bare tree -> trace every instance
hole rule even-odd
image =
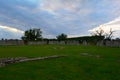
[[[113,31],[111,27],[109,32],[105,32],[102,28],[99,28],[99,29],[93,32],[92,35],[93,36],[97,36],[106,38],[104,39],[107,40],[111,40],[113,36],[114,31]]]
[[[100,28],[99,29],[93,32],[92,35],[95,36],[104,36],[104,30]]]
[[[107,40],[111,40],[113,36],[113,33],[116,32],[112,30],[112,28],[109,29],[111,30],[107,33],[105,33],[105,39]]]

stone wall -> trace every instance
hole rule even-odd
[[[59,41],[48,41],[48,44],[59,44]]]
[[[79,41],[39,41],[35,42],[28,42],[28,45],[36,45],[47,44],[51,44],[49,45],[55,44],[68,45],[79,45],[80,44]]]
[[[71,41],[66,41],[66,44],[71,45],[79,45],[80,44],[79,41],[73,41],[75,40]]]
[[[106,41],[105,44],[105,46],[118,47],[120,47],[120,41]]]
[[[47,41],[37,41],[35,42],[32,41],[28,42],[28,45],[40,45],[47,44]]]
[[[114,40],[112,41],[101,41],[97,42],[97,44],[95,45],[100,46],[105,46],[116,47],[120,47],[120,41]]]
[[[24,41],[20,40],[0,40],[0,45],[24,45]]]
[[[91,45],[104,46],[118,47],[120,47],[120,40],[106,41],[100,41],[96,42],[98,43],[92,44],[86,41],[83,41],[83,43],[81,43],[78,41],[73,40],[69,40],[67,41],[34,41],[36,42],[32,41],[30,41],[26,44],[31,45],[49,45],[47,44],[51,45],[55,45],[53,44],[57,45],[55,44],[66,45]],[[20,40],[0,40],[0,45],[25,45],[24,41]]]

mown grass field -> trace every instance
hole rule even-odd
[[[89,46],[85,46],[67,45],[43,45],[39,46],[0,46],[0,58],[11,57],[38,57],[43,56],[62,55],[68,55],[67,57],[52,59],[43,60],[26,62],[11,64],[0,68],[0,80],[120,80],[120,48],[110,47],[103,47]],[[84,56],[80,54],[83,53],[87,53],[94,56]],[[95,57],[94,55],[98,55],[101,57],[99,58]]]

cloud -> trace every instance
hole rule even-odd
[[[4,26],[0,25],[0,28],[13,32],[20,33],[24,33],[24,31],[14,28],[6,26]]]
[[[95,32],[95,31],[100,29],[100,28],[104,30],[104,32],[109,33],[109,32],[111,28],[113,32],[114,30],[114,35],[113,33],[114,37],[120,37],[119,33],[120,35],[120,17],[119,17],[115,19],[106,23],[102,24],[99,26],[95,28],[88,30],[91,32]]]
[[[41,9],[47,11],[51,13],[56,14],[57,11],[62,10],[73,11],[78,7],[81,0],[44,0],[42,4],[40,6]]]
[[[85,0],[84,1],[82,0],[45,0],[41,3],[40,3],[39,7],[38,5],[39,10],[45,11],[51,14],[52,15],[56,16],[60,18],[66,19],[66,20],[70,19],[71,20],[76,18],[76,15],[78,17],[82,17],[87,15],[91,13],[92,11],[93,10],[89,8],[91,7],[83,7],[83,6],[88,4],[85,4],[89,1]]]
[[[61,33],[65,33],[69,35],[70,36],[76,36],[87,35],[91,34],[87,31],[90,30],[92,28],[94,28],[99,25],[106,23],[110,21],[113,21],[114,18],[120,16],[120,7],[119,2],[120,0],[22,0],[0,0],[0,25],[5,26],[11,27],[16,29],[24,31],[31,28],[40,28],[43,32],[43,37],[49,37],[53,38],[57,35]],[[1,32],[3,36],[7,34],[3,34],[8,31],[10,35],[11,32],[11,38],[15,38],[17,37],[13,36],[14,31],[11,31],[6,28],[6,30],[4,27],[4,31],[3,33],[3,28],[0,29],[2,29],[0,32]],[[21,35],[17,36],[20,37],[20,36]],[[1,35],[0,37],[1,39]]]
[[[20,39],[21,37],[22,34],[23,36],[24,31],[14,28],[8,26],[4,26],[0,25],[0,37],[3,38],[8,38],[6,39],[10,38],[9,39],[13,38],[16,39]],[[11,36],[12,36],[12,37],[11,38]]]

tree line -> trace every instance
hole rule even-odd
[[[27,41],[37,41],[44,40],[43,36],[42,38],[42,33],[41,29],[39,29],[33,28],[35,29],[30,29],[25,31],[23,36],[21,38],[22,40]],[[57,40],[63,40],[67,39],[67,35],[63,33],[61,34],[57,36],[56,35]]]
[[[103,29],[100,28],[100,29],[93,32],[91,36],[87,36],[79,37],[68,38],[68,36],[66,34],[62,33],[56,36],[56,39],[52,39],[55,40],[59,40],[57,41],[66,40],[72,40],[87,41],[93,41],[93,42],[101,40],[111,40],[113,36],[113,32],[114,32],[111,28],[110,31],[107,33],[105,33]],[[50,39],[45,39],[43,38],[41,29],[32,28],[34,29],[30,29],[25,31],[23,36],[21,38],[22,40],[27,41],[33,41],[48,40],[52,40]]]

